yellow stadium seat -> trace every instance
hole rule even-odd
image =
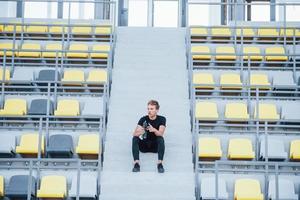
[[[225,109],[225,118],[229,120],[230,121],[246,121],[250,118],[249,117],[247,106],[245,103],[227,103]]]
[[[57,105],[57,109],[55,111],[54,115],[57,116],[78,116],[80,113],[80,106],[78,101],[76,100],[70,100],[66,99],[64,100],[59,100]]]
[[[86,35],[91,34],[92,30],[92,28],[87,26],[76,26],[72,28],[72,34],[84,34]]]
[[[264,103],[259,103],[258,108],[259,109],[258,118],[260,120],[266,120],[270,121],[279,120],[280,118],[279,113],[278,115],[276,105],[272,104]],[[254,118],[257,118],[257,106],[255,106]]]
[[[195,88],[200,89],[214,89],[214,86],[213,86],[215,83],[213,77],[213,75],[209,73],[197,73],[193,74],[193,84],[208,84],[212,86],[204,86],[206,85],[200,86],[195,86]]]
[[[255,158],[255,154],[253,150],[252,143],[250,139],[240,138],[229,139],[228,152],[228,159],[234,159],[249,160]]]
[[[217,120],[219,117],[216,103],[212,102],[199,102],[197,103],[196,104],[195,115],[196,119],[201,120]]]
[[[4,25],[0,25],[0,32],[3,32],[4,30]]]
[[[88,84],[93,84],[106,83],[107,81],[107,74],[106,70],[98,69],[94,70],[91,70],[89,73],[87,80],[86,80]]]
[[[279,35],[279,33],[276,29],[272,28],[259,28],[258,31],[258,36],[260,37],[264,37],[262,38],[267,37],[272,37],[270,38],[274,37],[278,37]]]
[[[61,79],[63,85],[76,85],[81,86],[85,80],[84,73],[84,71],[80,70],[69,70],[65,71],[63,76],[62,81]]]
[[[266,53],[265,59],[268,61],[286,61],[288,60],[288,56],[286,56],[285,49],[282,47],[267,47],[265,50],[265,55]],[[274,55],[275,54],[277,55]]]
[[[41,180],[40,188],[41,189],[37,190],[37,197],[40,198],[65,198],[67,194],[67,181],[65,177],[63,176],[50,175],[48,176],[44,176]]]
[[[2,176],[0,176],[0,197],[4,197],[4,190],[5,192],[4,187],[5,183],[4,182],[4,177]]]
[[[95,134],[85,134],[79,136],[78,144],[76,148],[76,153],[80,155],[82,159],[83,158],[95,158],[98,156],[99,152],[99,135]],[[101,155],[101,152],[100,153]]]
[[[222,90],[223,89],[242,89],[242,83],[240,77],[240,75],[239,74],[229,73],[227,74],[222,74],[220,78],[220,82]],[[235,85],[233,86],[227,86],[229,85]]]
[[[250,59],[251,60],[259,61],[263,60],[263,56],[261,55],[261,51],[259,47],[255,47],[251,46],[252,47],[243,47],[243,55],[244,53],[243,59],[246,60]]]
[[[102,26],[104,27],[96,27],[94,31],[95,34],[102,35],[107,35],[112,33],[112,28],[107,26]]]
[[[35,22],[31,24],[39,24],[39,25],[33,26],[34,25],[27,26],[26,31],[28,33],[46,33],[48,32],[48,28],[47,26],[43,26],[40,24],[43,24],[43,22]]]
[[[255,89],[256,87],[256,86],[261,90],[266,90],[270,89],[270,85],[271,85],[268,79],[268,76],[265,74],[251,74],[250,77],[250,81],[251,89]]]
[[[92,47],[92,51],[100,51],[109,52],[110,50],[110,45],[102,45],[98,44],[100,45],[95,45]],[[96,53],[92,53],[90,54],[91,58],[108,58],[108,53],[103,53],[97,52],[99,53],[94,52]]]
[[[264,198],[263,194],[261,192],[260,182],[258,180],[252,179],[238,179],[235,181],[234,196],[234,200],[263,200]]]
[[[290,144],[290,158],[291,160],[295,160],[299,161],[300,159],[300,140],[292,140]]]
[[[207,137],[202,137],[204,138],[199,138],[199,146],[198,144],[199,152],[199,157],[205,159],[219,159],[222,157],[222,153],[220,140],[219,138]]]
[[[18,57],[40,57],[41,55],[41,45],[36,43],[24,43],[21,47],[21,49],[17,54]],[[29,50],[31,51],[26,51]]]
[[[16,33],[18,33],[22,32],[22,25],[18,25],[22,23],[18,22],[8,22],[16,25],[6,25],[4,28],[4,32],[11,32],[13,33],[15,29]],[[23,30],[24,32],[26,27],[24,26],[23,26]]]
[[[88,46],[85,44],[71,44],[69,48],[70,51],[84,51],[82,52],[69,52],[67,53],[67,57],[72,58],[87,58],[88,56]]]
[[[29,133],[21,136],[21,138],[19,146],[16,146],[16,152],[20,154],[27,155],[37,156],[38,152],[39,144],[39,134],[37,133]],[[44,136],[42,136],[41,141],[41,154],[44,154]]]
[[[220,46],[216,48],[216,60],[234,60],[236,59],[235,50],[233,47]],[[228,55],[223,55],[225,54],[230,54]]]
[[[192,36],[201,35],[207,36],[208,34],[208,32],[206,28],[191,28],[190,31]]]
[[[66,33],[67,35],[69,28],[66,24],[67,23],[62,22],[58,22],[53,24],[49,27],[49,32],[52,34],[63,34],[63,31],[65,35]]]
[[[22,99],[8,99],[6,100],[5,101],[4,108],[2,109],[0,109],[0,115],[2,115],[15,116],[13,115],[19,116],[26,115],[27,113],[27,104],[26,100]]]
[[[208,46],[192,46],[191,49],[191,53],[196,54],[198,55],[193,55],[192,58],[196,60],[209,60],[211,59],[210,50]]]
[[[0,81],[4,80],[3,79],[3,75],[4,75],[4,79],[5,81],[9,81],[10,79],[10,70],[9,69],[5,69],[5,73],[3,67],[1,70],[0,68]]]
[[[0,56],[4,56],[4,50],[6,50],[6,56],[10,56],[10,58],[13,54],[13,52],[11,51],[13,48],[13,43],[0,43]],[[17,49],[18,45],[16,43],[15,45],[15,49]]]
[[[45,48],[46,51],[52,51],[50,52],[43,52],[42,55],[43,57],[48,58],[55,58],[57,54],[58,57],[62,57],[62,53],[59,51],[62,51],[62,46],[61,44],[51,43],[52,44],[47,44]],[[57,51],[58,51],[58,53],[54,52]]]
[[[251,28],[244,28],[244,29],[236,29],[236,33],[237,37],[241,37],[242,36],[242,32],[243,33],[243,37],[247,38],[250,37],[254,37],[255,33],[253,29]],[[243,30],[243,32],[241,31]]]
[[[222,28],[218,27],[216,28],[212,28],[211,31],[212,37],[231,37],[231,32],[229,28]]]
[[[280,32],[280,36],[284,37],[282,36],[293,37],[295,34],[295,37],[300,37],[300,30],[298,29],[286,28],[288,29],[281,29]]]

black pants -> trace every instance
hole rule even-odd
[[[134,160],[139,160],[139,151],[144,152],[142,153],[150,152],[154,153],[158,153],[158,160],[163,160],[163,158],[165,150],[164,138],[161,136],[157,136],[157,139],[152,141],[150,140],[141,140],[139,137],[135,136],[134,136],[132,140],[132,152]]]

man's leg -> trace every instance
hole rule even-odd
[[[138,136],[134,136],[132,140],[132,150],[133,158],[135,163],[138,162],[139,162],[139,151],[144,152],[148,152],[146,144],[146,142],[140,139]]]
[[[158,136],[157,139],[157,143],[158,159],[158,163],[162,163],[164,155],[165,149],[164,138],[162,136]]]

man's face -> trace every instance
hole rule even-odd
[[[150,103],[147,107],[148,111],[148,116],[153,117],[157,115],[158,111],[159,110],[157,110],[155,105],[150,105]]]

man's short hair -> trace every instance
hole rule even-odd
[[[150,100],[147,104],[148,105],[154,105],[155,106],[157,110],[161,107],[160,106],[158,102],[159,101],[154,100]]]

